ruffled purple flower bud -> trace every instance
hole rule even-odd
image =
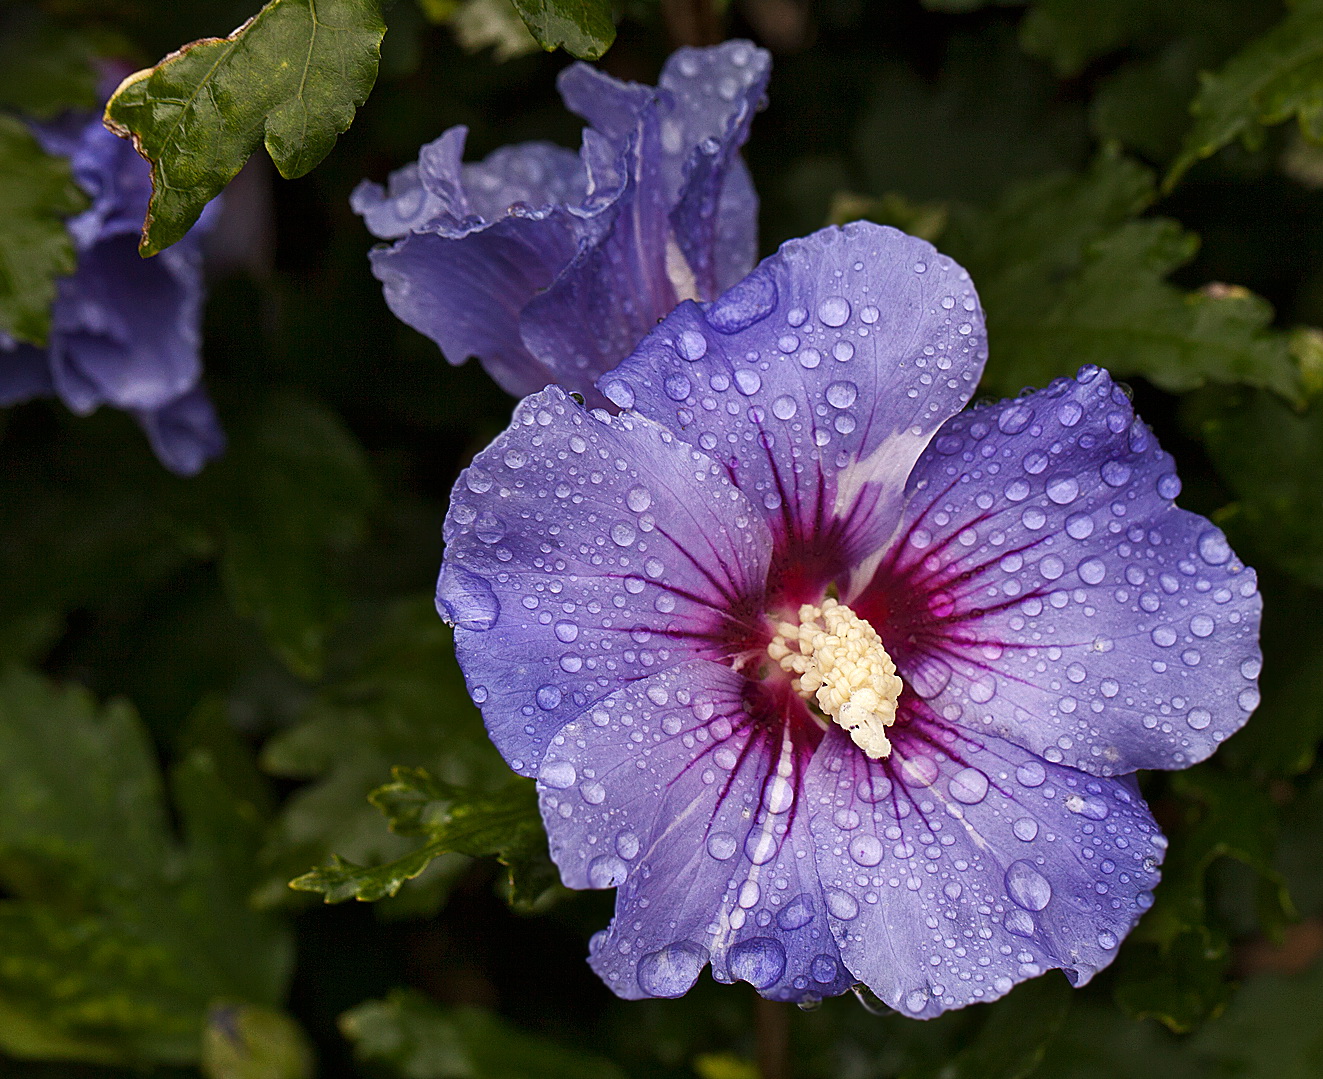
[[[682,299],[711,300],[745,275],[756,260],[757,198],[739,152],[766,87],[770,57],[745,41],[705,49],[682,48],[668,59],[657,88],[618,81],[583,63],[563,70],[558,84],[566,105],[589,122],[579,153],[539,141],[501,148],[480,163],[461,164],[467,128],[453,127],[421,150],[418,161],[392,174],[386,187],[363,181],[351,202],[376,237],[395,242],[374,248],[370,261],[396,316],[436,342],[452,364],[476,355],[499,385],[519,396],[553,383],[595,398],[594,381],[619,362]]]
[[[454,629],[459,660],[495,743],[515,771],[537,778],[552,853],[569,888],[617,888],[615,920],[591,942],[590,964],[622,998],[683,995],[708,963],[717,981],[746,980],[769,999],[809,1001],[864,983],[900,1013],[921,1018],[1003,995],[1020,981],[1058,967],[1078,986],[1106,966],[1150,902],[1166,844],[1132,775],[1138,768],[1181,769],[1205,758],[1244,723],[1258,701],[1260,599],[1255,578],[1212,523],[1173,504],[1181,487],[1170,459],[1106,372],[1091,367],[1017,399],[965,410],[987,357],[982,312],[968,274],[925,242],[864,222],[790,242],[712,304],[681,303],[599,387],[623,412],[589,411],[555,386],[522,401],[509,428],[459,477],[448,514],[437,606]]]
[[[133,413],[162,463],[177,474],[192,475],[224,450],[225,438],[201,382],[200,327],[204,290],[200,242],[216,211],[215,203],[184,239],[149,260],[137,255],[137,241],[151,193],[150,168],[129,143],[106,130],[99,115],[77,112],[50,123],[32,124],[32,130],[48,153],[69,158],[75,179],[92,201],[90,208],[68,221],[78,258],[74,274],[59,281],[47,347],[37,348],[0,334],[0,406],[40,396],[57,394],[73,412],[84,416],[104,404]]]

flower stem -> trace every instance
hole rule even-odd
[[[789,1026],[790,1006],[782,1002],[770,1001],[758,996],[756,1004],[756,1020],[758,1051],[758,1062],[761,1079],[791,1079]]]

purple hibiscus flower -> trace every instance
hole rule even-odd
[[[131,412],[142,426],[161,462],[174,472],[192,476],[225,448],[224,436],[201,382],[200,327],[204,286],[199,242],[215,213],[214,205],[183,240],[150,259],[139,258],[136,244],[151,194],[150,168],[129,143],[106,130],[99,115],[81,112],[31,127],[47,152],[70,159],[76,181],[92,200],[90,208],[68,221],[78,258],[75,273],[59,281],[47,347],[37,348],[0,334],[0,406],[40,396],[57,394],[72,411],[84,416],[104,404]]]
[[[1165,844],[1132,776],[1137,768],[1180,769],[1208,756],[1255,708],[1261,602],[1254,578],[1210,521],[1172,505],[1180,486],[1171,462],[1106,373],[1093,367],[1022,397],[964,411],[987,357],[982,316],[969,275],[926,242],[863,222],[791,242],[713,304],[682,303],[600,387],[624,412],[588,411],[555,387],[524,399],[508,429],[459,478],[448,515],[437,606],[455,628],[459,660],[494,741],[516,772],[537,778],[553,856],[570,888],[619,888],[614,922],[592,941],[590,963],[623,998],[682,995],[709,961],[717,981],[746,980],[768,998],[808,1001],[863,983],[903,1014],[922,1017],[1003,995],[1018,981],[1058,967],[1080,985],[1105,965],[1150,902]]]
[[[734,41],[710,49],[681,49],[669,58],[657,88],[620,82],[583,63],[563,70],[557,82],[566,104],[589,122],[579,154],[541,141],[502,148],[480,163],[461,164],[467,128],[456,126],[422,149],[418,162],[393,173],[386,188],[364,181],[354,193],[351,203],[377,238],[396,241],[371,252],[373,272],[382,281],[387,302],[398,317],[436,342],[452,364],[476,355],[498,384],[518,397],[554,382],[592,397],[594,380],[625,358],[642,337],[682,299],[710,300],[745,276],[756,259],[757,198],[739,152],[767,83],[769,57],[746,41]]]

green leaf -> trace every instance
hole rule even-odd
[[[1229,764],[1261,778],[1302,775],[1313,767],[1319,743],[1323,740],[1323,662],[1323,628],[1316,615],[1323,603],[1323,592],[1295,587],[1287,581],[1269,591],[1265,580],[1263,586],[1267,599],[1264,610],[1262,647],[1270,659],[1261,676],[1262,701],[1245,728],[1221,750]],[[1276,471],[1287,471],[1291,467],[1276,458]],[[1273,461],[1271,451],[1265,447],[1264,456]]]
[[[1277,809],[1260,785],[1222,772],[1214,765],[1205,764],[1171,776],[1170,789],[1183,801],[1184,821],[1174,833],[1153,908],[1141,922],[1120,960],[1116,996],[1121,1006],[1135,1018],[1156,1018],[1175,1032],[1188,1032],[1223,1009],[1232,992],[1228,979],[1231,959],[1228,936],[1210,912],[1208,881],[1210,866],[1226,857],[1246,866],[1257,877],[1260,921],[1271,932],[1279,931],[1284,922],[1294,916],[1293,904],[1274,862],[1278,822]]]
[[[422,769],[394,768],[394,781],[376,790],[369,799],[387,816],[392,831],[398,835],[426,837],[428,843],[394,862],[374,867],[359,866],[335,856],[330,865],[318,868],[290,882],[294,889],[322,893],[329,904],[354,899],[371,902],[394,895],[405,882],[420,875],[435,857],[452,852],[474,857],[495,856],[507,869],[511,905],[531,910],[556,884],[557,874],[550,861],[534,783],[520,778],[492,795],[439,782]]]
[[[411,991],[395,991],[385,1000],[362,1003],[340,1017],[341,1032],[354,1045],[356,1058],[363,1064],[384,1069],[386,1074],[410,1079],[624,1079],[623,1073],[614,1063],[582,1051],[565,1048],[554,1041],[520,1029],[489,1012],[473,1008],[442,1008]]]
[[[94,63],[100,44],[110,46],[112,42],[98,42],[92,35],[59,26],[36,12],[20,8],[6,23],[0,37],[0,106],[39,118],[49,118],[68,108],[94,109],[98,106],[97,79]]]
[[[50,308],[56,296],[56,278],[74,272],[76,251],[63,219],[84,209],[88,201],[75,183],[68,161],[46,154],[22,122],[0,114],[0,331],[32,344],[44,345],[50,324]]]
[[[311,1079],[314,1073],[312,1048],[301,1028],[283,1012],[247,1004],[216,1004],[209,1010],[202,1048],[201,1069],[206,1079]]]
[[[1190,108],[1196,120],[1186,139],[1182,151],[1165,179],[1164,186],[1169,191],[1189,167],[1238,138],[1253,146],[1262,141],[1262,128],[1296,116],[1305,134],[1315,141],[1323,141],[1323,0],[1299,0],[1281,22],[1253,41],[1214,74],[1204,75],[1200,91]]]
[[[1216,469],[1238,499],[1224,511],[1221,521],[1239,542],[1314,587],[1323,587],[1323,536],[1318,529],[1316,509],[1323,501],[1323,398],[1313,396],[1306,407],[1298,411],[1270,394],[1242,391],[1220,397],[1205,394],[1189,406],[1190,423],[1201,433]]]
[[[1198,241],[1173,222],[1162,219],[1132,220],[1154,197],[1149,171],[1109,150],[1083,176],[1057,175],[1016,188],[991,212],[957,208],[943,237],[944,249],[971,271],[987,314],[990,356],[983,387],[1008,396],[1094,362],[1120,377],[1142,376],[1166,391],[1180,393],[1214,382],[1262,386],[1294,399],[1300,395],[1299,378],[1284,335],[1269,330],[1270,306],[1242,289],[1219,285],[1189,294],[1165,282],[1166,276],[1193,256]]]
[[[229,453],[190,488],[202,528],[213,533],[219,546],[222,581],[237,611],[256,620],[276,653],[298,675],[314,678],[321,670],[327,632],[344,613],[345,599],[331,571],[331,555],[342,556],[364,539],[367,513],[376,499],[377,489],[361,446],[333,413],[301,398],[277,396],[262,404],[247,424],[234,431]]]
[[[895,59],[882,61],[851,142],[870,195],[895,192],[920,202],[961,199],[983,204],[995,198],[1009,185],[1085,161],[1090,145],[1083,106],[1065,98],[1045,66],[1025,56],[1008,28],[993,22],[980,31],[955,33],[936,67],[941,74],[935,80],[922,77],[911,64]],[[828,98],[821,107],[833,108]]]
[[[616,33],[610,0],[513,0],[515,9],[529,30],[545,50],[550,51],[560,47],[580,59],[593,60],[600,58],[612,44]]]
[[[364,103],[375,81],[385,27],[377,0],[270,0],[261,11],[227,38],[198,40],[124,81],[106,106],[106,124],[133,143],[152,166],[153,191],[139,250],[148,256],[179,240],[196,221],[204,206],[229,183],[261,142],[284,178],[301,177],[317,165],[351,124],[357,107]]]
[[[1050,974],[1019,986],[1006,998],[985,1009],[988,1016],[973,1040],[939,1067],[908,1073],[907,1079],[1024,1079],[1034,1073],[1043,1059],[1049,1044],[1064,1022],[1072,1004],[1072,993],[1069,984],[1060,975]]]
[[[196,749],[172,772],[171,786],[182,835],[174,835],[154,751],[130,705],[117,701],[98,710],[85,691],[60,689],[34,675],[12,670],[0,676],[0,885],[7,896],[0,905],[0,1048],[17,1056],[127,1064],[196,1062],[208,1008],[217,998],[275,1007],[282,998],[292,959],[291,938],[281,920],[252,912],[246,903],[261,826],[259,813],[224,784],[212,756]]]
[[[384,611],[366,612],[345,626],[330,657],[331,676],[317,691],[293,726],[277,735],[265,745],[261,764],[270,773],[291,779],[314,780],[285,801],[263,859],[272,869],[259,897],[263,905],[290,900],[289,879],[310,865],[327,861],[335,850],[356,864],[387,864],[409,853],[416,844],[387,831],[367,797],[388,778],[393,765],[421,767],[448,783],[476,789],[491,789],[508,781],[509,771],[490,742],[455,661],[452,634],[437,615],[431,594],[403,600]],[[390,903],[393,909],[407,903],[414,913],[432,913],[450,881],[469,861],[458,853],[438,858],[425,878]]]

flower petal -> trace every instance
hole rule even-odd
[[[620,407],[634,407],[718,458],[754,503],[764,509],[781,537],[798,537],[819,547],[827,535],[843,565],[861,559],[890,535],[901,513],[903,486],[913,464],[939,426],[964,405],[978,381],[986,355],[982,316],[967,273],[924,241],[862,221],[842,229],[830,228],[787,244],[712,305],[681,304],[618,368],[598,382],[603,392]]]
[[[0,330],[0,406],[7,406],[54,393],[48,358],[45,351],[28,344],[16,341]]]
[[[1000,739],[960,734],[940,723],[917,720],[895,730],[891,758],[869,761],[839,729],[827,733],[805,779],[818,867],[833,930],[846,965],[886,1003],[906,1015],[923,1017],[1004,995],[1017,982],[1058,966],[1079,986],[1113,960],[1118,944],[1150,903],[1165,842],[1132,779],[1102,779],[1049,763]]]
[[[745,679],[724,665],[697,658],[626,686],[565,726],[550,745],[538,779],[552,851],[567,886],[578,888],[620,887],[612,926],[593,941],[591,965],[621,997],[677,996],[686,991],[709,959],[717,981],[746,980],[771,1000],[817,999],[844,991],[851,980],[839,960],[816,875],[806,817],[795,799],[809,755],[785,732],[785,722],[757,722],[748,714]]]
[[[767,532],[744,498],[715,463],[642,417],[589,413],[554,386],[521,402],[510,427],[460,475],[445,522],[446,554],[437,594],[439,610],[456,626],[456,648],[472,694],[481,705],[493,740],[517,772],[533,775],[553,734],[594,702],[637,679],[710,649],[739,614],[732,601],[761,587],[771,547]]]
[[[391,246],[375,248],[370,255],[373,273],[382,282],[386,303],[397,317],[437,343],[450,363],[458,365],[477,355],[495,380],[516,397],[534,391],[554,380],[554,374],[529,353],[519,335],[519,314],[526,302],[550,284],[579,248],[579,228],[564,209],[543,212],[519,212],[456,239],[433,232],[412,232]]]
[[[662,122],[662,139],[672,223],[677,241],[695,276],[698,298],[710,299],[737,283],[753,266],[756,257],[757,200],[738,152],[748,137],[751,121],[765,94],[770,71],[770,55],[746,41],[732,41],[714,48],[677,50],[667,61],[659,85],[672,94],[677,105]]]
[[[1063,379],[1035,394],[961,414],[946,425],[914,471],[903,536],[857,604],[864,618],[873,614],[870,593],[894,611],[906,605],[896,597],[910,595],[913,613],[876,617],[883,639],[918,641],[909,654],[896,657],[902,673],[937,712],[971,730],[998,735],[1050,759],[1103,776],[1147,768],[1182,768],[1203,759],[1245,722],[1258,700],[1260,598],[1254,574],[1235,557],[1221,532],[1205,519],[1172,505],[1180,486],[1172,462],[1105,372],[1086,368],[1077,380]]]
[[[161,463],[177,474],[187,476],[195,475],[211,460],[222,454],[226,446],[226,440],[213,406],[205,390],[200,385],[166,405],[154,410],[137,412],[137,417]]]
[[[138,257],[136,235],[116,234],[81,252],[75,274],[59,282],[59,295],[53,309],[49,351],[54,385],[71,410],[86,414],[105,402],[124,409],[154,409],[169,403],[196,385],[201,375],[199,322],[203,290],[201,264],[196,242],[182,241],[150,260]]]
[[[609,225],[598,242],[585,243],[553,283],[527,303],[520,316],[522,338],[527,348],[558,381],[572,388],[585,387],[629,352],[657,321],[674,307],[683,284],[687,269],[676,278],[671,250],[675,245],[667,215],[669,209],[660,175],[660,130],[655,110],[642,111],[621,161],[623,185],[610,206],[600,212]]]

